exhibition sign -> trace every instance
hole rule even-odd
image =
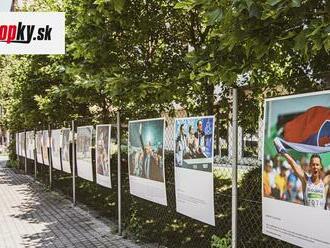
[[[37,162],[39,163],[43,163],[43,156],[42,152],[43,152],[42,148],[43,138],[43,131],[37,131],[36,134],[36,146],[37,158]]]
[[[175,150],[174,154],[175,178],[176,208],[177,212],[211,225],[215,225],[214,206],[213,167],[213,149],[214,127],[214,116],[207,116],[205,117],[196,117],[175,119],[174,129],[175,131]]]
[[[77,164],[77,176],[78,176],[87,180],[92,181],[93,181],[93,177],[92,156],[91,152],[92,144],[93,130],[93,126],[80,126],[82,127],[77,127],[77,144],[76,148]]]
[[[96,163],[96,183],[106,187],[111,188],[111,172],[110,168],[111,148],[111,125],[97,125],[96,128],[96,140],[95,145],[96,153],[95,151]]]
[[[167,205],[164,162],[164,138],[165,122],[164,118],[160,118],[156,119],[151,119],[132,121],[129,122],[128,157],[129,176],[130,194],[164,205]]]
[[[262,181],[263,195],[262,199],[263,233],[302,247],[330,247],[330,238],[327,226],[330,220],[330,193],[329,189],[330,179],[330,90],[316,93],[266,99],[264,109],[264,141]]]
[[[52,130],[51,135],[51,147],[52,163],[52,167],[58,170],[62,170],[61,165],[60,148],[61,130],[62,129],[55,129],[57,130]]]
[[[42,143],[42,150],[43,164],[45,165],[49,165],[48,146],[49,148],[49,134],[48,130],[43,130]]]
[[[62,168],[64,172],[71,173],[70,160],[70,129],[68,128],[63,128],[62,130],[61,143],[60,141],[61,145],[62,164]]]

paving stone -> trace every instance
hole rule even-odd
[[[141,246],[113,234],[109,225],[94,217],[86,211],[78,207],[72,207],[71,202],[59,194],[47,191],[39,184],[34,182],[32,178],[28,176],[16,173],[10,169],[6,168],[0,168],[0,248],[41,247],[105,247],[118,247],[137,248]]]

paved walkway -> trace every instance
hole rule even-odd
[[[25,175],[15,174],[12,170],[0,167],[0,248],[39,247],[125,247],[133,248],[138,246],[129,241],[111,233],[111,228],[99,220],[94,218],[85,211],[78,207],[73,208],[70,201],[53,192],[47,192],[39,185],[33,182],[32,178]]]

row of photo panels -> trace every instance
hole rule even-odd
[[[330,91],[319,92],[266,99],[264,105],[264,117],[262,141],[263,145],[263,154],[261,170],[262,174],[262,213],[263,233],[301,247],[330,247],[330,238],[329,231],[326,227],[329,222],[330,211]],[[175,133],[172,137],[175,180],[176,210],[180,213],[210,225],[215,225],[214,205],[213,170],[214,153],[214,116],[179,118],[175,119],[173,129]],[[141,198],[166,206],[167,202],[165,178],[165,118],[130,121],[128,127],[128,165],[130,193]],[[77,128],[77,162],[78,176],[92,181],[91,153],[93,126],[85,126]],[[96,141],[97,173],[109,179],[110,167],[110,159],[113,145],[111,141],[111,128],[104,124],[96,128]],[[62,149],[62,167],[64,171],[64,162],[69,160],[68,148],[70,141],[70,130],[63,129],[52,132],[51,141],[51,148],[53,156],[58,156],[58,147]],[[24,133],[20,133],[16,135],[18,155],[26,156],[32,158],[33,134],[26,133],[26,148]],[[47,144],[48,132],[40,131],[36,135],[37,160],[42,159],[43,163],[47,163],[47,152],[44,148]],[[53,158],[54,164],[60,168],[58,158]]]
[[[174,146],[175,184],[178,212],[209,224],[215,225],[213,194],[213,164],[214,116],[204,116],[175,119],[173,140]],[[130,121],[128,127],[128,163],[130,194],[167,206],[167,200],[165,178],[165,161],[164,157],[165,149],[165,118],[160,118]],[[117,152],[116,131],[109,125],[97,125],[95,129],[92,125],[77,127],[76,140],[76,154],[77,176],[93,182],[92,148],[95,147],[96,183],[111,188],[111,173],[110,164],[111,156]],[[70,128],[54,129],[49,134],[48,130],[38,131],[34,134],[33,130],[16,134],[16,149],[19,156],[25,156],[30,159],[34,159],[34,147],[36,150],[36,158],[38,163],[49,165],[50,161],[48,150],[50,150],[52,167],[71,174],[70,159],[70,144],[72,140]],[[191,184],[191,180],[199,181],[200,184]],[[202,208],[206,210],[202,212],[198,210]]]
[[[116,129],[105,123],[104,125],[97,125],[95,130],[93,126],[82,126],[77,128],[76,139],[76,153],[77,175],[78,176],[93,182],[92,150],[95,146],[95,151],[96,183],[97,183],[105,187],[111,188],[111,181],[110,162],[111,156],[117,152]],[[70,128],[63,128],[61,129],[55,129],[50,132],[47,130],[23,132],[16,134],[16,151],[17,155],[33,160],[35,159],[34,154],[34,148],[36,151],[36,162],[49,166],[51,160],[52,168],[68,173],[72,173],[72,166],[70,162],[72,158],[70,152],[70,145],[72,141],[72,133]],[[93,147],[93,139],[95,136],[95,144]]]

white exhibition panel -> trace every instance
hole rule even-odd
[[[164,146],[165,124],[164,118],[158,118],[156,119],[151,119],[132,121],[129,122],[128,160],[130,193],[144,199],[167,206],[167,202],[165,178]]]
[[[61,166],[60,147],[61,131],[61,130],[62,129],[51,130],[51,146],[52,164],[53,168],[60,170],[62,169]]]
[[[181,118],[175,119],[174,128],[174,140],[175,146],[174,155],[176,208],[177,212],[213,226],[215,225],[214,200],[213,162],[214,132],[214,116],[206,116],[202,117],[197,117]]]
[[[62,165],[63,171],[69,173],[71,173],[70,158],[70,129],[68,128],[63,128],[62,130],[61,145]]]
[[[82,127],[77,127],[76,160],[77,158],[77,176],[93,182],[92,154],[91,153],[92,144],[93,126],[80,126]]]

